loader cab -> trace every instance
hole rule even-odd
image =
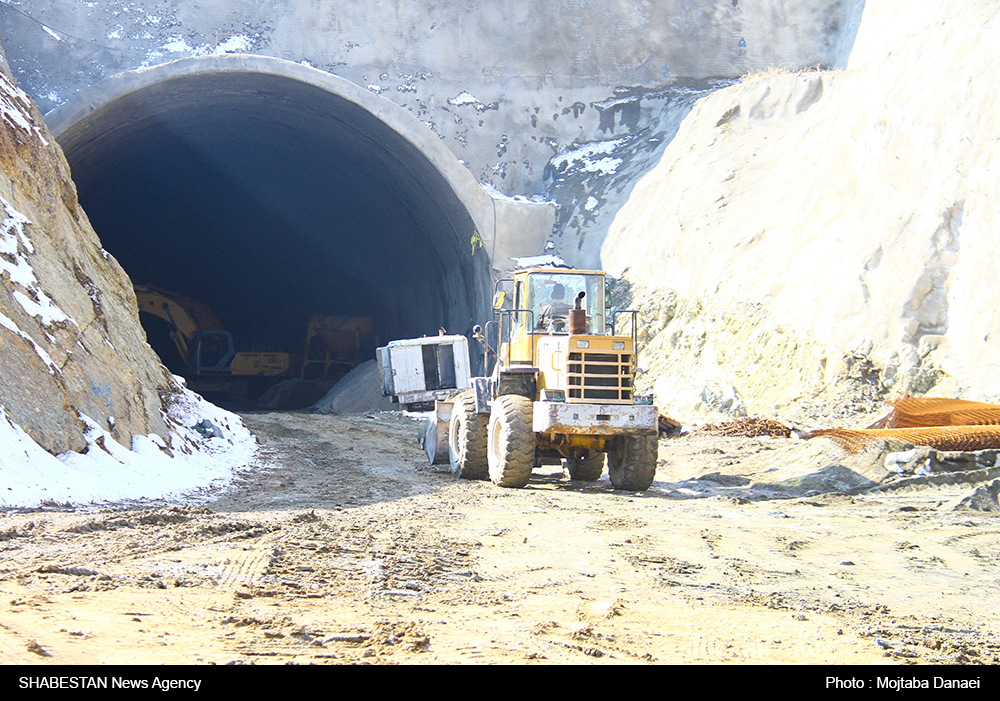
[[[503,329],[503,338],[510,338],[510,360],[531,362],[535,355],[535,345],[539,336],[566,336],[569,332],[567,319],[578,293],[583,292],[582,306],[586,313],[586,333],[590,335],[606,335],[605,281],[603,272],[552,268],[537,268],[517,271],[512,279],[501,281],[502,304],[509,312],[510,329]]]
[[[535,331],[546,333],[562,335],[567,333],[567,316],[579,292],[585,292],[582,304],[587,313],[587,334],[603,335],[605,327],[604,320],[604,278],[602,274],[585,272],[569,273],[561,272],[532,273],[526,274],[527,303],[534,313]]]

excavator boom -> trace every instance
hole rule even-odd
[[[152,314],[166,321],[170,327],[170,336],[186,362],[190,362],[191,358],[192,345],[200,332],[212,330],[224,330],[223,326],[212,310],[203,303],[188,297],[151,285],[134,285],[139,311]]]

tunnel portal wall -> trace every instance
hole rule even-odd
[[[448,331],[466,333],[488,313],[491,262],[497,222],[493,200],[434,134],[394,103],[326,72],[272,58],[229,55],[189,59],[120,74],[82,92],[46,118],[70,162],[81,200],[106,248],[117,257],[136,282],[149,282],[205,300],[234,332],[263,346],[295,349],[296,335],[311,312],[379,317],[384,340]]]
[[[543,194],[545,164],[552,156],[579,143],[610,139],[644,128],[662,105],[661,90],[711,78],[732,78],[776,66],[791,68],[845,65],[864,0],[656,0],[610,3],[605,0],[509,0],[503,3],[373,2],[258,0],[112,0],[97,3],[74,0],[21,0],[0,5],[0,27],[18,79],[46,113],[71,99],[76,92],[120,72],[206,54],[245,53],[304,63],[344,78],[399,105],[429,127],[466,164],[475,178],[509,195]]]

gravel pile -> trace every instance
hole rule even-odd
[[[331,388],[328,393],[310,408],[316,413],[328,414],[357,413],[376,411],[391,411],[400,409],[399,405],[392,403],[391,398],[382,396],[380,379],[377,362],[373,359],[359,365],[354,368]]]

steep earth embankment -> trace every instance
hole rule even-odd
[[[990,2],[901,3],[894,0],[868,0],[847,71],[761,74],[702,99],[687,117],[657,167],[640,182],[612,226],[602,251],[604,266],[624,279],[625,299],[645,308],[647,383],[655,387],[659,403],[681,413],[698,409],[760,413],[816,402],[854,410],[901,391],[996,399],[1000,383],[992,369],[1000,364],[1000,312],[992,302],[1000,293],[992,236],[1000,187],[995,66],[1000,65],[1000,48],[992,38],[1000,27],[1000,7]]]
[[[92,501],[114,497],[157,496],[167,491],[206,485],[249,458],[256,444],[237,418],[206,403],[177,385],[145,341],[130,280],[113,258],[104,251],[79,204],[65,159],[43,124],[34,104],[5,71],[0,49],[0,279],[0,507],[35,506],[40,502]]]
[[[8,417],[48,451],[82,450],[86,445],[84,415],[128,447],[134,434],[168,435],[161,413],[160,393],[170,390],[172,381],[146,343],[138,318],[130,279],[103,249],[78,204],[69,169],[30,99],[0,72],[0,263],[4,284],[0,292],[0,361],[4,368],[0,390],[0,401]]]

